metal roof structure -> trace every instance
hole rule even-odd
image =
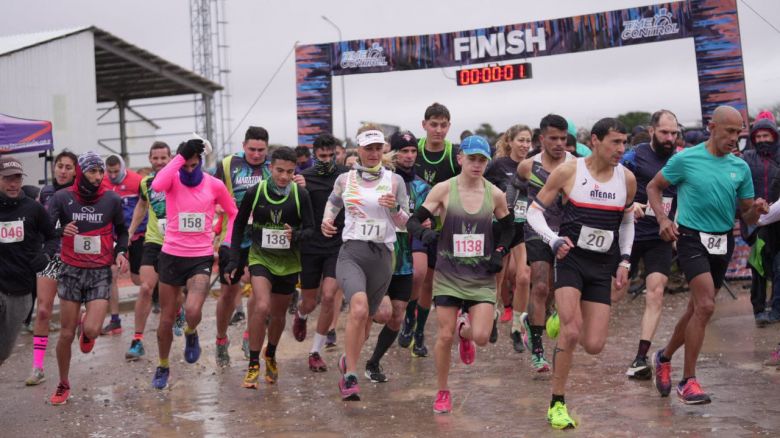
[[[217,91],[222,89],[222,86],[184,68],[165,60],[110,33],[95,26],[86,26],[55,31],[0,37],[0,57],[83,32],[92,32],[94,37],[97,98],[98,103],[190,94],[199,94],[211,96]]]

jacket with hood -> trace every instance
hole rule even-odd
[[[750,142],[754,147],[744,152],[742,157],[750,168],[756,198],[762,198],[770,203],[777,200],[777,194],[771,186],[780,184],[780,148],[777,128],[773,120],[765,118],[755,120],[750,132]],[[740,229],[743,238],[752,245],[755,239],[755,227],[749,227],[740,218]],[[755,138],[756,133],[761,130],[766,130],[772,133],[773,142],[769,145],[757,145]]]

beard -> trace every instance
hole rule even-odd
[[[673,154],[675,142],[671,141],[663,142],[657,139],[654,133],[651,139],[651,146],[655,153],[661,158],[667,158]]]

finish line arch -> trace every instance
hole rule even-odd
[[[438,34],[376,38],[296,46],[296,77],[298,145],[311,145],[318,134],[332,131],[332,76],[391,72],[459,66],[564,54],[688,38],[693,38],[698,77],[702,118],[705,123],[715,107],[724,104],[732,105],[740,111],[747,121],[747,103],[736,0],[687,0],[578,16]]]

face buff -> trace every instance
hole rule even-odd
[[[182,167],[179,172],[179,176],[181,183],[188,187],[194,187],[200,184],[203,178],[202,165],[202,161],[200,161],[196,167],[190,172],[185,171]]]
[[[358,162],[356,162],[353,167],[353,168],[357,170],[362,179],[366,181],[374,181],[379,179],[383,168],[381,162],[374,166],[370,168],[364,167]]]

